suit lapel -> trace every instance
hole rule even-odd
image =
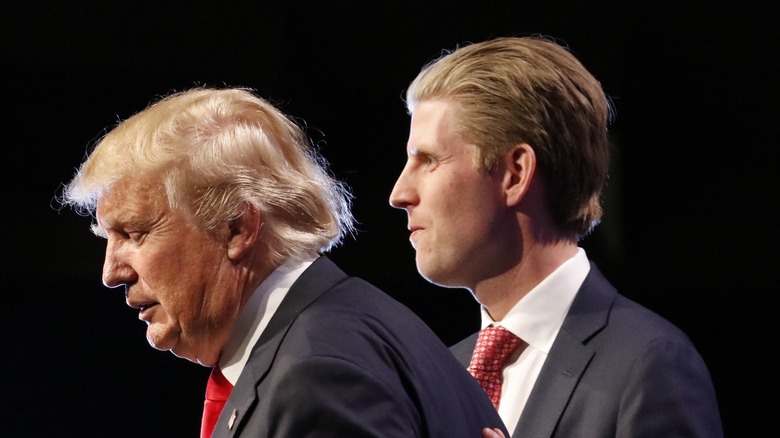
[[[321,256],[308,268],[301,275],[293,284],[256,343],[249,359],[234,387],[214,430],[213,438],[232,436],[234,431],[239,430],[246,415],[258,401],[257,387],[270,370],[279,348],[286,334],[296,317],[307,307],[329,289],[339,282],[347,278],[346,274],[325,256]],[[228,427],[231,422],[233,427]]]
[[[590,338],[606,326],[610,309],[617,292],[606,280],[593,263],[591,269],[573,302],[530,395],[513,435],[518,436],[548,437],[552,435],[581,377],[596,352],[586,345]]]
[[[450,347],[450,351],[464,367],[468,367],[470,363],[476,343],[478,339],[479,332],[477,332]]]
[[[557,424],[580,377],[585,370],[594,353],[568,334],[561,332],[556,340],[552,349],[533,388],[513,435],[519,437],[527,436],[538,437],[550,437]]]

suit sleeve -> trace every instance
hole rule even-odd
[[[666,437],[677,436],[711,438],[722,437],[723,433],[715,394],[709,373],[701,357],[689,343],[682,342],[678,339],[662,339],[651,342],[645,352],[637,358],[627,389],[622,398],[616,434],[617,437]]]
[[[271,436],[278,437],[387,437],[413,437],[422,435],[420,428],[421,420],[412,400],[398,380],[384,381],[356,365],[342,359],[330,357],[316,357],[305,359],[291,365],[270,396],[275,400],[269,421]]]

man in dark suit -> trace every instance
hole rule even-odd
[[[482,330],[451,349],[487,391],[513,437],[719,437],[722,431],[714,389],[706,366],[687,336],[663,318],[618,294],[577,244],[601,218],[600,194],[607,176],[609,153],[607,127],[611,114],[610,104],[598,81],[564,47],[544,38],[500,38],[458,48],[426,66],[408,88],[406,102],[412,118],[407,148],[408,160],[389,198],[392,206],[406,210],[419,272],[430,281],[441,286],[468,288],[482,306]]]
[[[200,88],[168,96],[120,124],[100,141],[63,192],[62,202],[96,216],[95,232],[108,240],[102,279],[108,287],[124,287],[127,304],[139,311],[139,318],[147,323],[147,338],[152,346],[213,369],[206,393],[201,436],[301,437],[305,436],[478,437],[485,426],[504,428],[500,419],[482,390],[426,325],[409,310],[367,282],[346,275],[323,255],[353,229],[348,190],[330,176],[323,160],[310,147],[301,129],[276,108],[246,90]]]

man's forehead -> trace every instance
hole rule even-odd
[[[417,107],[411,118],[409,137],[409,143],[429,143],[442,138],[451,139],[458,135],[457,124],[457,105],[447,100],[432,100],[421,102]]]
[[[123,180],[113,185],[104,193],[98,201],[96,210],[97,226],[104,228],[110,227],[115,221],[132,222],[142,220],[146,217],[159,214],[160,210],[168,207],[164,196],[164,192],[160,186],[152,185],[145,181]]]

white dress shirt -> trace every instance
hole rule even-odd
[[[510,310],[502,321],[493,321],[483,306],[481,312],[483,329],[491,324],[502,326],[525,341],[528,345],[514,362],[509,363],[504,367],[502,389],[498,412],[511,435],[512,434],[548,354],[574,298],[591,268],[584,250],[579,248],[577,254],[565,262],[535,287]]]
[[[219,365],[223,374],[231,384],[235,385],[243,369],[247,362],[253,347],[259,338],[290,288],[304,270],[308,268],[316,257],[304,260],[288,260],[275,270],[259,285],[240,312],[234,329],[221,353]]]

